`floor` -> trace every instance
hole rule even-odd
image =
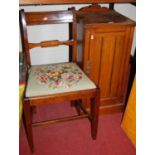
[[[117,114],[107,115],[103,115],[99,117],[99,122],[98,135],[97,140],[92,140],[90,132],[90,125],[88,120],[86,119],[79,120],[51,125],[33,128],[34,141],[35,149],[34,155],[136,155],[136,151],[134,147],[120,126],[122,117],[122,112]],[[41,106],[37,108],[37,114],[34,115],[34,120],[39,120],[52,118],[66,115],[76,113],[75,109],[67,102],[63,103],[51,104],[45,106]],[[20,129],[19,142],[20,143],[19,148],[19,155],[31,155],[26,138],[25,132],[22,124]]]

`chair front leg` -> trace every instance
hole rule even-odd
[[[100,92],[98,88],[95,96],[95,97],[91,102],[91,134],[93,139],[95,140],[97,136],[98,124],[99,109],[100,99]]]
[[[32,119],[31,115],[32,117],[31,113],[31,109],[29,101],[27,98],[24,98],[23,106],[23,110],[24,116],[23,114],[24,119],[23,117],[24,121],[23,119],[24,123],[25,129],[28,141],[31,152],[34,152],[33,136],[32,133]]]

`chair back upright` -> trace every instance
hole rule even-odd
[[[25,55],[27,67],[29,68],[31,65],[30,53],[30,49],[37,47],[43,47],[41,48],[48,47],[53,47],[61,45],[66,45],[70,47],[71,47],[69,53],[69,61],[77,62],[76,61],[76,54],[77,56],[76,49],[77,42],[76,23],[76,12],[74,8],[72,8],[72,9],[64,11],[60,11],[44,12],[24,12],[24,9],[20,10],[19,19],[20,17],[20,25],[22,44],[22,49]],[[69,27],[69,40],[62,41],[56,40],[43,41],[39,43],[30,43],[28,40],[27,26],[37,25],[54,24],[60,24],[64,23],[68,23]]]

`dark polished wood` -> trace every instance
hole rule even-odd
[[[94,12],[92,13],[97,12],[109,12],[110,10],[109,9],[105,7],[101,7],[101,5],[97,4],[93,4],[85,7],[80,8],[78,12],[76,13],[81,12],[86,12],[84,13],[89,12],[87,13]]]
[[[29,47],[28,38],[27,29],[26,16],[23,10],[21,10],[19,15],[20,29],[21,34],[22,48],[23,53],[24,51],[25,63],[27,65],[29,65],[31,64],[30,58]],[[29,67],[29,66],[26,68],[28,69]]]
[[[28,25],[36,25],[51,24],[69,23],[73,22],[73,16],[72,11],[54,11],[50,12],[29,12],[25,13],[26,17],[27,26]]]
[[[20,19],[23,19],[21,20],[20,21],[21,29],[22,43],[23,51],[25,51],[26,60],[26,64],[27,62],[28,66],[31,66],[30,55],[30,49],[36,47],[49,47],[61,45],[65,45],[72,46],[72,58],[70,58],[70,61],[76,62],[76,54],[77,56],[76,49],[76,32],[76,20],[75,9],[74,12],[70,10],[68,11],[61,11],[43,12],[26,12],[25,14],[23,10],[21,10],[20,13]],[[69,40],[65,41],[60,41],[56,40],[50,41],[46,41],[39,43],[28,43],[28,36],[26,26],[32,25],[36,25],[53,24],[60,24],[62,23],[73,23],[72,27],[73,33]]]
[[[39,96],[35,97],[31,97],[30,104],[32,106],[44,104],[53,103],[61,102],[70,100],[78,100],[82,98],[83,99],[89,98],[91,96],[93,99],[95,96],[96,89],[91,89],[87,90],[78,91],[63,93],[59,93],[51,95]]]
[[[109,3],[109,9],[114,10],[114,3]]]
[[[126,96],[130,66],[130,55],[133,38],[134,29],[135,25],[135,22],[113,10],[106,8],[102,8],[98,6],[90,6],[81,9],[77,12],[77,16],[78,22],[77,26],[78,38],[78,46],[80,50],[77,51],[78,54],[81,55],[79,60],[83,65],[83,69],[90,78],[100,89],[100,113],[106,114],[104,113],[114,112],[118,111],[123,110]],[[85,102],[87,108],[90,108],[89,104]],[[96,7],[100,10],[106,10],[104,11],[97,11]]]
[[[37,122],[32,123],[32,126],[35,127],[43,125],[53,124],[63,122],[70,121],[78,119],[87,118],[89,118],[89,115],[87,114],[82,114],[84,115],[79,115],[71,116],[63,118],[49,120],[45,121]]]
[[[29,101],[29,99],[25,98],[24,99],[23,108],[24,118],[24,122],[23,120],[24,124],[26,133],[28,141],[31,151],[32,152],[34,152],[34,146],[33,139],[32,126],[32,122],[31,107]]]
[[[92,138],[96,140],[97,132],[98,120],[99,98],[99,91],[98,87],[93,89],[78,91],[76,91],[64,93],[58,93],[50,95],[32,97],[28,97],[24,96],[24,101],[23,105],[24,111],[24,123],[27,135],[28,142],[31,150],[32,153],[34,150],[33,138],[32,127],[36,126],[56,123],[61,122],[74,120],[79,119],[88,118],[91,122],[91,130]],[[43,12],[33,12],[25,13],[23,9],[20,12],[20,24],[22,40],[23,49],[26,59],[27,70],[31,68],[30,50],[31,48],[40,47],[51,47],[61,45],[67,45],[72,47],[72,56],[70,56],[70,61],[77,62],[77,32],[76,25],[77,27],[76,18],[76,12],[74,8],[71,9],[73,10],[65,11]],[[81,111],[83,111],[83,113],[75,116],[71,116],[58,119],[51,120],[47,120],[40,122],[33,122],[32,119],[32,107],[38,106],[42,104],[57,103],[57,102],[72,101],[72,102],[78,100],[86,100],[84,99],[89,100],[89,101],[91,105],[91,110],[89,113],[81,107]],[[71,40],[63,41],[54,40],[50,41],[44,41],[40,43],[29,43],[28,40],[27,27],[30,25],[34,25],[55,24],[60,24],[66,22],[69,24],[72,31],[72,32],[69,38]],[[27,75],[30,72],[28,71],[27,71]]]
[[[91,103],[91,134],[93,139],[95,140],[97,137],[98,122],[99,107],[98,109],[100,101],[100,93],[99,88],[96,93],[96,97],[92,99],[93,101]]]
[[[88,3],[136,3],[136,0],[90,0],[92,1],[88,0],[19,0],[19,4],[22,5],[29,5],[40,4],[38,5],[43,4],[75,4],[86,3],[90,4]]]
[[[46,41],[39,43],[29,43],[29,49],[35,48],[38,47],[43,47],[41,48],[45,47],[43,48],[48,47],[53,47],[61,45],[68,45],[69,46],[74,44],[74,42],[70,40],[68,41],[62,41],[56,40],[52,40],[50,41]]]

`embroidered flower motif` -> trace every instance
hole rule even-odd
[[[61,73],[60,71],[50,71],[50,72],[46,74],[50,77],[58,77],[62,74]]]
[[[59,88],[57,87],[63,86],[63,81],[54,81],[50,83],[49,82],[49,87],[53,88],[54,89]]]
[[[67,64],[63,64],[62,67],[68,69],[72,68],[71,67],[71,65]]]
[[[74,74],[70,72],[66,73],[62,73],[61,76],[62,79],[69,79],[73,78]]]
[[[48,76],[45,74],[35,77],[37,78],[37,81],[38,79],[41,84],[46,84],[48,80]]]
[[[35,71],[36,78],[40,84],[42,84],[46,85],[50,88],[55,89],[62,88],[68,88],[72,87],[72,86],[77,84],[82,78],[82,74],[79,69],[70,64],[54,64],[56,65],[45,66],[37,68]]]
[[[76,79],[81,79],[82,78],[82,74],[75,74],[74,77]]]

